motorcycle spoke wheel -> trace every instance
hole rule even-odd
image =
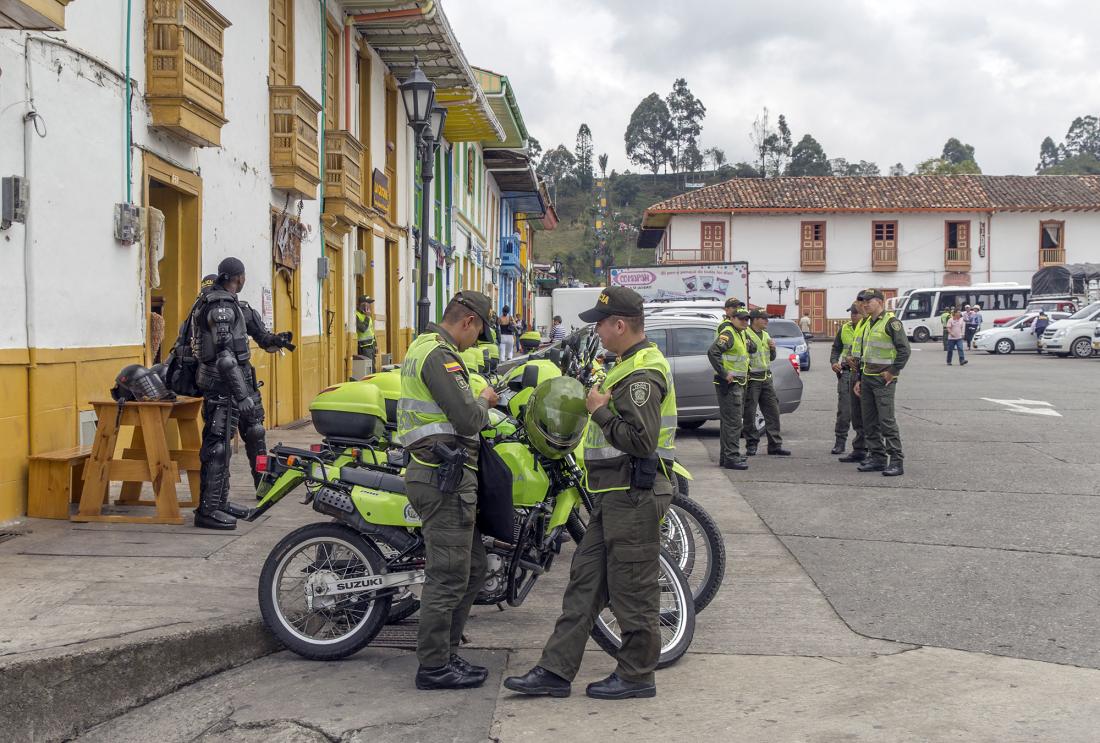
[[[723,582],[726,564],[726,553],[724,539],[716,523],[701,505],[685,496],[678,494],[673,497],[672,503],[661,530],[662,546],[686,576],[695,602],[696,613],[703,611],[716,596]]]

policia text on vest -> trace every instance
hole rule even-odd
[[[595,308],[579,315],[583,322],[594,322],[603,347],[620,358],[600,388],[592,387],[586,402],[591,415],[584,451],[587,485],[594,496],[594,508],[585,534],[574,555],[560,617],[536,667],[524,675],[505,679],[505,687],[524,694],[568,696],[594,622],[601,611],[609,604],[618,620],[622,638],[615,671],[607,678],[589,685],[585,693],[599,699],[618,699],[655,696],[654,671],[660,654],[658,562],[659,524],[670,504],[673,490],[669,476],[676,429],[676,402],[669,364],[657,347],[645,338],[641,297],[631,289],[613,286],[602,290]]]
[[[420,665],[415,680],[418,689],[468,688],[482,685],[488,670],[468,663],[456,653],[471,606],[482,585],[488,560],[476,526],[478,433],[488,422],[488,409],[498,402],[496,393],[489,386],[475,399],[470,388],[469,373],[459,354],[487,337],[490,300],[478,292],[461,292],[450,301],[439,326],[432,324],[410,345],[401,372],[401,396],[397,411],[399,441],[412,456],[405,474],[407,497],[421,518],[426,549],[426,578],[421,599],[417,654]]]

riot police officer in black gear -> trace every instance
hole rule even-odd
[[[233,434],[239,430],[257,483],[256,458],[266,451],[263,406],[253,367],[250,362],[249,336],[267,352],[295,349],[290,332],[275,334],[267,331],[257,311],[236,297],[245,284],[245,267],[239,259],[230,257],[220,262],[214,287],[201,296],[191,318],[191,345],[198,362],[196,382],[204,398],[204,427],[200,452],[201,468],[201,487],[200,504],[195,514],[195,526],[216,529],[235,529],[237,518],[247,515],[248,509],[229,502],[229,477],[230,447]]]

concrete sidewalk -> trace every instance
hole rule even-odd
[[[277,646],[260,624],[256,594],[257,576],[272,546],[295,527],[318,517],[291,497],[253,523],[241,522],[235,532],[221,532],[184,526],[83,523],[28,518],[15,527],[24,534],[0,543],[0,606],[4,606],[0,637],[0,731],[24,730],[28,740],[62,738],[194,681],[275,651]],[[244,506],[256,502],[243,448],[233,457],[233,499]],[[270,430],[267,442],[305,444],[319,440],[311,426],[294,430]],[[148,513],[148,508],[128,507],[135,512]]]

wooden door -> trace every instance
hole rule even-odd
[[[724,234],[725,222],[702,222],[701,227],[700,260],[707,262],[722,262],[724,258]]]
[[[811,320],[811,332],[818,336],[826,332],[826,290],[799,289],[799,305],[800,309],[799,318],[804,315],[808,315]]]
[[[339,71],[339,48],[340,38],[339,31],[329,23],[326,28],[324,114],[324,123],[326,131],[339,129],[339,93],[340,78]]]
[[[326,243],[325,253],[329,263],[329,275],[326,281],[323,296],[325,359],[325,368],[322,372],[324,381],[330,385],[347,380],[344,349],[345,341],[344,301],[342,252],[337,245]]]
[[[271,85],[293,85],[293,0],[270,0],[271,17],[270,22],[270,60],[269,79]]]
[[[284,269],[273,274],[273,303],[274,329],[280,331],[291,330],[299,344],[299,351],[284,353],[275,353],[272,358],[272,384],[271,403],[269,409],[269,426],[283,425],[298,419],[300,410],[299,399],[300,354],[304,345],[301,336],[297,272],[292,275]]]

